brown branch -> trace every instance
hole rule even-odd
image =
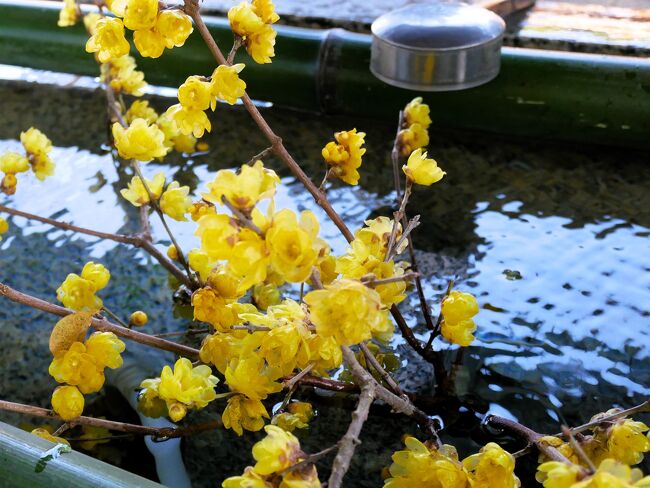
[[[562,431],[564,436],[568,437],[570,445],[572,449],[585,464],[588,468],[589,474],[593,474],[596,470],[596,467],[577,441],[569,428],[565,426],[562,426]]]
[[[359,437],[363,426],[368,417],[369,411],[375,397],[375,388],[373,382],[365,382],[361,387],[358,403],[356,408],[352,415],[352,420],[349,425],[348,430],[339,442],[339,449],[333,463],[330,477],[327,486],[330,488],[339,488],[345,475],[349,468],[357,444],[360,443]]]
[[[542,439],[545,436],[536,432],[531,429],[512,420],[494,415],[489,415],[484,419],[485,424],[509,432],[519,438],[533,445],[543,454],[551,460],[558,461],[573,466],[575,465],[555,448],[545,443]]]
[[[646,401],[636,406],[607,415],[601,417],[577,427],[570,429],[571,433],[575,434],[590,430],[604,423],[605,423],[632,415],[636,413],[650,413],[650,400],[646,400]]]
[[[249,160],[247,164],[249,165],[253,165],[256,161],[261,160],[263,160],[265,157],[274,152],[274,148],[271,146],[269,146],[259,153],[254,156]]]
[[[389,386],[394,393],[398,395],[403,397],[404,393],[396,382],[392,377],[383,367],[369,349],[365,343],[361,343],[360,347],[366,359],[366,362],[370,364],[372,367],[382,378]]]
[[[190,347],[120,326],[102,318],[92,317],[92,325],[96,330],[106,332],[112,332],[119,336],[145,345],[172,352],[196,360],[199,356],[199,350]],[[3,296],[14,302],[23,304],[48,313],[62,317],[75,313],[68,309],[20,292],[0,282],[0,296]]]
[[[221,200],[222,202],[240,222],[243,226],[247,227],[257,233],[260,237],[264,238],[264,232],[246,215],[239,209],[230,202],[224,194]]]
[[[222,426],[222,423],[217,421],[180,428],[158,428],[120,422],[84,416],[81,416],[66,422],[71,427],[78,425],[86,425],[105,428],[110,430],[142,435],[150,435],[156,438],[173,438],[191,435],[207,430],[213,430]],[[2,400],[0,400],[0,410],[8,411],[40,417],[58,419],[62,420],[53,410]]]
[[[378,383],[375,379],[357,360],[352,350],[347,346],[342,346],[342,350],[345,361],[349,366],[356,383],[362,388],[366,384],[373,384],[375,391],[375,397],[385,402],[395,411],[413,418],[427,433],[438,447],[442,445],[438,436],[433,420],[413,404],[408,397],[400,397],[394,394]]]
[[[411,272],[387,278],[379,279],[372,278],[372,274],[367,278],[360,278],[363,284],[369,287],[375,287],[396,282],[406,281],[410,281],[418,277],[418,273]]]
[[[233,42],[233,45],[230,52],[229,53],[227,59],[227,64],[231,65],[234,61],[234,59],[239,48],[243,45],[243,41],[240,35],[235,35]]]
[[[57,228],[116,242],[131,245],[142,249],[149,254],[182,283],[187,286],[191,286],[189,279],[166,255],[159,251],[151,241],[146,239],[145,235],[140,234],[130,235],[115,234],[97,231],[76,226],[71,224],[40,216],[4,206],[0,204],[0,212],[2,212],[47,224]]]

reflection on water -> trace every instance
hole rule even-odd
[[[464,398],[484,406],[479,409],[517,418],[545,432],[555,431],[560,422],[577,423],[613,405],[628,406],[649,395],[650,368],[648,360],[650,304],[650,168],[640,155],[593,149],[557,147],[501,141],[474,135],[433,134],[430,151],[449,176],[431,189],[417,192],[412,211],[423,214],[417,242],[427,278],[425,284],[433,306],[449,278],[475,293],[484,309],[478,317],[478,341],[465,353],[463,365],[456,373],[456,391]],[[0,201],[24,210],[107,232],[132,232],[137,226],[137,214],[117,193],[130,177],[100,148],[105,138],[101,93],[63,91],[60,87],[0,85],[6,116],[0,126],[0,151],[18,149],[17,132],[34,124],[53,138],[57,174],[43,183],[22,177],[16,196]],[[368,133],[368,152],[359,188],[332,188],[329,197],[351,227],[358,227],[368,216],[391,211],[389,151],[394,128],[367,120],[342,120],[267,110],[268,117],[307,172],[319,181],[323,174],[320,149],[335,130],[355,127]],[[90,256],[114,264],[135,254],[115,244],[59,231],[15,217],[1,249],[0,278],[39,295],[52,297],[54,285],[46,279],[16,281],[23,267],[58,260],[64,264],[50,268],[55,284]],[[143,170],[148,176],[160,171],[191,186],[197,196],[217,169],[242,164],[266,145],[241,110],[222,108],[215,117],[209,152],[189,158],[174,157],[168,164],[147,164]],[[138,254],[140,269],[116,268],[116,290],[126,280],[130,291],[162,288],[155,296],[163,331],[183,324],[169,314],[170,297],[159,281],[146,277],[145,257]],[[323,223],[321,234],[340,252],[346,244],[310,198],[276,161],[267,161],[284,176],[276,206],[315,210]],[[175,224],[183,248],[194,247],[193,223]],[[18,319],[2,304],[0,318],[9,323]],[[154,217],[154,231],[164,247],[164,231]],[[38,255],[29,252],[28,235],[37,238]],[[449,432],[463,430],[464,416],[456,424],[450,419]],[[36,393],[17,400],[39,401]],[[1,383],[9,389],[10,378],[4,377]],[[363,473],[364,465],[356,465],[357,474]]]

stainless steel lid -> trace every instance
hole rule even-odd
[[[380,79],[392,85],[420,91],[436,91],[457,90],[480,85],[492,79],[498,74],[500,66],[500,50],[505,24],[501,17],[483,8],[456,2],[442,0],[434,3],[415,3],[383,15],[372,24],[373,41],[370,70]]]

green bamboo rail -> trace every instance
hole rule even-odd
[[[36,472],[35,467],[44,453],[56,445],[52,443],[0,421],[0,486],[7,487],[13,486],[20,487],[34,486],[39,487],[112,488],[161,488],[161,485],[98,460],[75,451],[62,454],[58,459],[49,461],[42,472]]]
[[[485,85],[465,91],[421,94],[432,107],[436,127],[478,130],[509,135],[639,148],[650,148],[650,59],[510,48],[503,48],[502,69],[497,79]],[[277,25],[276,57],[271,65],[257,65],[249,60],[244,75],[252,97],[301,110],[390,119],[415,93],[391,87],[374,78],[368,70],[371,36],[346,32],[340,29],[316,30]],[[56,27],[59,6],[56,2],[0,0],[0,63],[87,75],[97,75],[97,68],[92,57],[83,51],[86,35],[82,26],[63,29]],[[166,51],[160,59],[137,59],[149,82],[166,86],[177,86],[190,74],[211,73],[214,63],[198,35],[193,35],[183,48]],[[233,39],[226,19],[213,17],[205,19],[210,31],[222,46],[228,47]],[[238,59],[247,61],[246,53],[241,53]]]

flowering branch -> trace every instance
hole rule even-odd
[[[208,430],[213,430],[222,427],[223,423],[216,421],[180,428],[162,427],[164,428],[151,427],[108,420],[84,416],[81,416],[66,422],[69,428],[79,425],[86,425],[105,428],[110,430],[142,435],[149,435],[158,439],[174,438],[191,435]],[[40,417],[57,419],[61,418],[52,410],[8,401],[0,400],[0,410],[9,411]]]
[[[156,348],[172,352],[196,360],[199,356],[199,351],[193,348],[140,332],[115,324],[103,318],[92,317],[92,325],[96,330],[104,332],[112,332],[118,336]],[[68,309],[20,292],[0,282],[0,296],[3,296],[14,302],[23,304],[48,313],[62,317],[75,313]]]

